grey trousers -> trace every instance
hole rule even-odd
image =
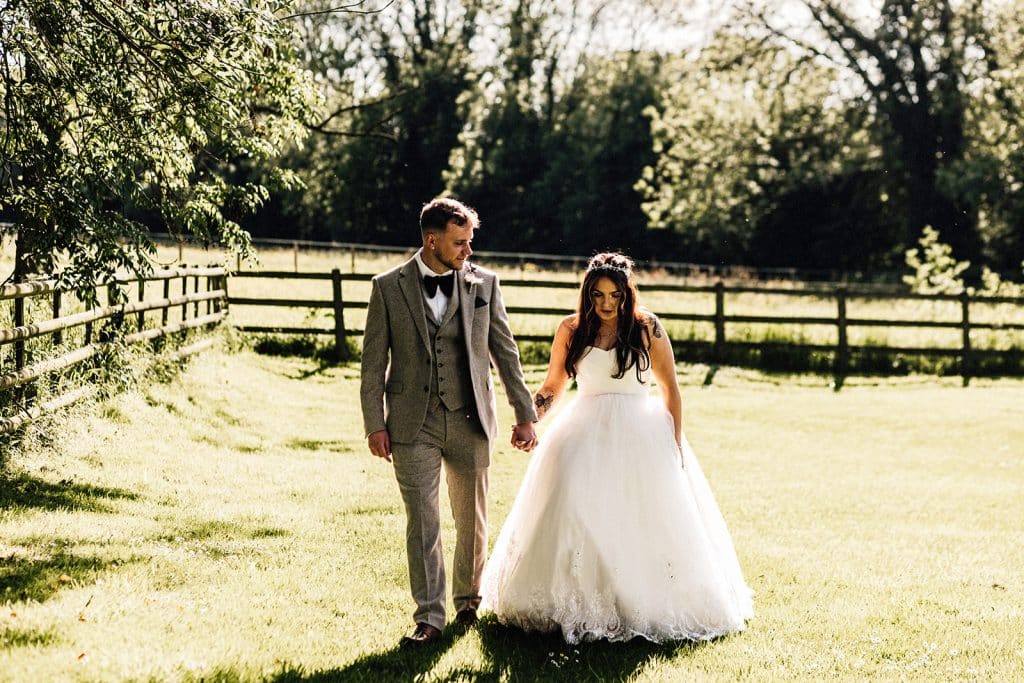
[[[434,398],[429,406],[425,423],[413,443],[392,443],[393,464],[407,515],[407,552],[411,591],[416,604],[413,621],[443,629],[446,622],[446,586],[444,561],[440,530],[439,488],[442,463],[445,469],[456,533],[453,574],[453,600],[456,611],[478,607],[480,602],[480,583],[487,550],[486,503],[488,472],[486,467],[476,467],[475,462],[485,462],[490,445],[473,410],[448,410]]]

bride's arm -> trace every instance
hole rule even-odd
[[[676,376],[675,360],[670,340],[659,320],[651,312],[647,314],[650,345],[649,349],[652,371],[659,387],[666,409],[671,415],[674,425],[677,444],[681,444],[682,436],[682,404]]]
[[[552,344],[548,370],[544,382],[535,394],[534,399],[538,421],[548,412],[558,398],[564,393],[569,377],[564,367],[569,342],[573,330],[572,323],[574,316],[570,316],[562,320],[555,334]]]

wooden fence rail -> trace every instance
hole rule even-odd
[[[956,357],[965,382],[971,378],[977,358],[1021,353],[1023,348],[1015,346],[1007,350],[979,349],[972,344],[971,331],[979,330],[1024,331],[1024,322],[1003,321],[985,322],[971,320],[971,305],[1006,304],[1024,312],[1024,297],[984,296],[963,293],[956,295],[931,295],[839,285],[791,288],[726,285],[720,280],[713,285],[643,284],[643,293],[667,292],[706,294],[714,298],[714,312],[706,314],[655,311],[663,320],[711,323],[714,328],[713,338],[707,342],[688,340],[674,342],[678,348],[710,344],[714,357],[723,358],[728,348],[761,350],[798,348],[802,350],[833,353],[833,371],[839,381],[845,376],[852,354],[863,352]],[[366,300],[352,300],[343,296],[343,282],[368,282],[373,274],[343,273],[337,268],[330,273],[298,273],[286,271],[249,271],[236,273],[231,277],[291,280],[332,280],[333,295],[331,299],[247,297],[230,297],[229,301],[232,306],[272,307],[277,306],[334,310],[334,327],[242,325],[237,328],[247,332],[294,334],[332,335],[340,345],[349,336],[360,336],[363,330],[347,328],[343,311],[367,308]],[[955,320],[912,320],[893,318],[852,317],[847,313],[850,299],[869,300],[897,300],[959,303],[960,317]],[[834,301],[834,316],[796,316],[727,314],[727,296],[752,294]],[[957,329],[961,331],[958,347],[856,345],[849,342],[850,328],[892,328]],[[727,325],[739,323],[762,325],[830,326],[836,329],[836,344],[823,344],[735,341],[727,337]],[[577,289],[578,282],[523,279],[502,279],[503,286],[554,289]],[[564,315],[573,311],[564,307],[507,306],[509,314]],[[527,342],[550,341],[551,335],[517,334],[517,340]]]
[[[97,356],[115,344],[131,344],[163,338],[182,331],[215,325],[225,319],[228,308],[227,275],[223,268],[186,267],[155,272],[144,278],[124,277],[109,286],[107,304],[82,311],[64,313],[67,305],[63,291],[52,281],[37,281],[0,286],[0,301],[11,300],[13,327],[0,328],[0,346],[14,344],[13,367],[0,371],[0,391],[14,390],[14,403],[19,404],[20,414],[0,416],[0,434],[10,432],[41,415],[69,405],[94,393],[94,387],[85,386],[35,404],[23,392],[30,383],[58,373]],[[109,319],[130,320],[133,315],[135,331],[117,337],[94,335],[93,324]],[[62,352],[31,363],[27,359],[26,342],[48,336],[53,350]],[[26,301],[48,297],[50,318],[37,321],[27,321]],[[116,303],[115,288],[132,287],[137,290],[137,300]],[[210,340],[201,340],[177,351],[175,355],[181,357],[206,348]],[[83,327],[80,346],[69,348],[67,331]],[[154,299],[146,299],[146,284],[159,285],[162,297]],[[159,326],[147,327],[146,313],[160,311]],[[180,293],[172,293],[172,283],[180,279]],[[172,321],[171,311],[180,307],[180,314]]]

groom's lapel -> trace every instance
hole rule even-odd
[[[460,309],[465,341],[467,350],[472,355],[472,337],[473,321],[475,313],[475,289],[466,283],[465,278],[466,268],[456,273],[456,284],[459,289],[459,297]]]
[[[401,269],[399,276],[399,284],[410,310],[410,316],[423,341],[425,347],[430,350],[429,337],[426,326],[426,313],[419,269],[414,258]]]

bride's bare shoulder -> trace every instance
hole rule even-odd
[[[560,322],[555,333],[555,338],[564,340],[567,345],[568,342],[576,331],[578,325],[576,314],[572,314],[563,318]]]

